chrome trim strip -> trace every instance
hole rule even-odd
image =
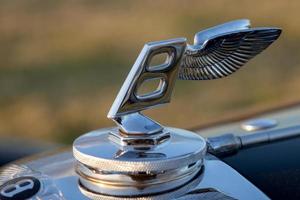
[[[209,152],[215,155],[219,155],[226,154],[238,151],[239,149],[246,148],[256,145],[257,145],[274,142],[275,141],[287,139],[300,136],[300,125],[299,125],[284,128],[268,130],[252,134],[242,135],[226,134],[219,136],[214,137],[210,137],[207,139],[208,147],[208,152]]]
[[[240,139],[242,148],[243,148],[259,144],[264,143],[269,143],[275,141],[286,139],[294,137],[300,136],[300,125],[296,125],[298,126],[286,127],[288,128],[274,129],[265,131],[253,134],[238,136]]]

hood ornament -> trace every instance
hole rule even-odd
[[[161,131],[162,127],[157,123],[141,114],[140,111],[162,104],[169,103],[175,82],[177,78],[184,80],[206,80],[222,78],[227,76],[233,73],[243,66],[247,61],[254,57],[265,49],[279,37],[281,30],[277,28],[250,28],[250,20],[237,20],[231,22],[225,23],[197,33],[194,38],[194,45],[187,44],[186,39],[182,38],[157,42],[152,42],[145,45],[125,81],[108,114],[108,118],[113,119],[124,133],[146,135]],[[153,80],[158,78],[160,82],[156,90],[142,96],[138,95],[138,90],[144,82]],[[167,54],[167,58],[164,63],[156,66],[150,66],[151,61],[155,56],[163,53]]]
[[[118,127],[93,131],[76,139],[73,145],[73,154],[78,161],[77,170],[80,180],[80,188],[83,193],[94,198],[100,199],[106,195],[112,195],[124,197],[147,196],[161,193],[178,188],[192,184],[196,184],[195,177],[200,176],[203,163],[203,159],[206,152],[206,142],[202,137],[186,130],[177,129],[163,126],[141,113],[141,111],[170,102],[173,89],[176,79],[187,80],[206,80],[222,78],[235,72],[249,60],[264,50],[279,37],[281,30],[277,28],[251,28],[249,20],[236,20],[196,33],[194,40],[194,45],[187,44],[187,40],[183,38],[147,43],[142,50],[126,79],[107,116],[114,121]],[[140,95],[139,90],[146,81],[159,80],[158,87],[153,91]],[[162,54],[168,55],[162,64],[156,65],[151,64],[154,57]],[[175,196],[180,194],[174,192]]]

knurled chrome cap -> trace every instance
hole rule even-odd
[[[143,196],[165,192],[180,188],[194,180],[201,172],[204,156],[206,152],[206,141],[200,136],[194,133],[184,130],[166,127],[164,131],[170,133],[168,140],[158,145],[154,145],[153,148],[144,149],[138,148],[126,148],[111,139],[111,132],[116,132],[115,128],[97,130],[86,134],[76,139],[73,145],[73,153],[78,162],[76,166],[76,171],[79,176],[80,188],[83,191],[87,191],[97,196],[109,195],[126,197],[138,195]]]
[[[206,143],[204,139],[198,135],[185,130],[172,128],[164,128],[171,133],[168,141],[149,150],[124,150],[118,145],[109,139],[109,133],[115,129],[103,129],[90,132],[76,139],[73,145],[73,153],[75,158],[81,163],[89,167],[99,169],[102,171],[135,172],[151,172],[169,170],[176,168],[180,168],[196,162],[202,160],[206,152]]]

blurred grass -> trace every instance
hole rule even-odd
[[[250,62],[236,74],[221,80],[196,82],[190,81],[178,81],[172,103],[160,108],[145,112],[163,124],[184,128],[198,126],[209,122],[243,113],[264,109],[300,100],[300,71],[299,67],[300,15],[299,11],[300,1],[260,0],[246,1],[242,0],[212,1],[208,0],[196,1],[121,1],[117,2],[92,0],[88,1],[28,0],[1,0],[0,6],[0,135],[14,135],[69,143],[78,135],[93,129],[113,125],[105,116],[128,72],[145,42],[186,36],[192,42],[194,33],[205,28],[234,19],[249,18],[254,26],[278,26],[284,30],[280,39],[266,51]]]

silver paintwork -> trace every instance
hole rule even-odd
[[[256,131],[260,130],[269,129],[274,127],[278,125],[278,122],[276,120],[272,119],[268,119],[262,118],[263,119],[258,119],[247,121],[242,124],[241,125],[242,129],[246,130],[247,131]]]

